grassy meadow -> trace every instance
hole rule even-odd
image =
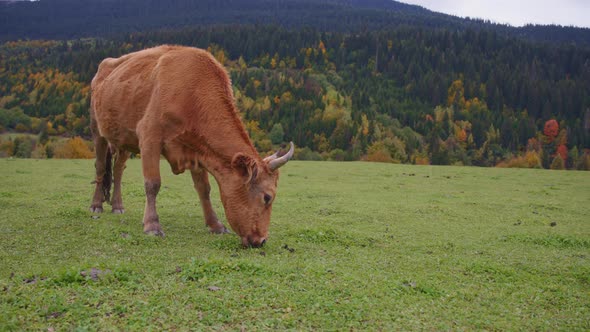
[[[209,235],[189,174],[174,176],[162,161],[163,184],[158,199],[159,214],[166,235],[165,239],[143,235],[141,221],[145,200],[139,160],[130,160],[123,180],[124,215],[106,213],[93,217],[88,209],[93,189],[93,160],[34,160],[0,159],[0,330],[35,330],[52,331],[75,330],[380,330],[590,330],[590,172],[460,167],[437,167],[369,163],[291,162],[282,169],[268,244],[262,249],[242,249],[237,235]],[[213,205],[225,224],[217,187],[213,185]]]

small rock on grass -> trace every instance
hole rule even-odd
[[[37,281],[38,280],[36,276],[35,276],[31,278],[26,278],[22,281],[24,281],[24,283],[29,284],[35,284]]]
[[[412,282],[409,282],[403,283],[403,286],[409,288],[415,288],[417,286],[416,282],[410,281]]]
[[[101,270],[96,268],[92,268],[88,271],[85,270],[80,272],[81,277],[89,277],[94,281],[98,281],[100,277],[105,275],[106,274],[111,273],[111,271],[107,269],[108,270]]]
[[[216,286],[209,286],[208,289],[210,291],[216,292],[217,291],[221,290],[221,288]]]

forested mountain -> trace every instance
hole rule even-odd
[[[501,34],[522,37],[533,40],[585,44],[590,44],[590,29],[553,26],[528,26],[519,28],[477,20],[465,19],[430,11],[421,7],[388,0],[182,0],[42,0],[33,2],[25,1],[0,3],[0,41],[20,39],[68,39],[86,37],[107,36],[124,32],[132,32],[199,25],[204,26],[214,24],[271,24],[291,28],[311,27],[321,31],[348,32],[390,29],[408,25],[426,28],[467,29],[491,29]]]
[[[457,18],[394,2],[370,1],[318,0],[268,1],[258,17],[252,11],[263,0],[253,0],[248,8],[242,0],[192,1],[172,0],[171,4],[186,4],[185,11],[228,9],[218,20],[245,22],[256,17],[260,20],[274,12],[275,24],[218,24],[179,28],[157,29],[141,32],[116,32],[129,30],[134,1],[75,1],[91,6],[119,6],[120,10],[104,15],[98,10],[95,14],[97,20],[78,24],[75,36],[85,36],[91,28],[104,37],[39,41],[10,41],[0,46],[0,132],[31,132],[39,135],[36,144],[22,145],[23,139],[0,142],[0,155],[30,156],[33,150],[37,156],[52,156],[55,152],[51,136],[88,136],[89,83],[102,59],[165,43],[188,45],[209,49],[231,74],[237,103],[249,133],[260,152],[270,151],[283,141],[293,140],[298,147],[296,156],[301,159],[366,160],[422,164],[503,165],[529,167],[589,169],[590,165],[590,47],[575,42],[561,43],[564,34],[541,33],[552,43],[542,42],[505,32],[513,28],[475,21],[456,26]],[[132,30],[143,30],[152,8],[161,8],[163,20],[173,18],[173,11],[158,1],[143,1],[148,8]],[[292,23],[318,18],[316,11],[301,8],[302,3],[324,14],[323,20],[310,27],[286,24],[279,15],[283,10],[295,13]],[[405,21],[378,28],[378,22],[389,22],[388,15],[402,15]],[[64,18],[64,25],[42,32],[59,35],[70,23]],[[585,34],[584,29],[560,28],[560,32],[571,31],[576,38]],[[50,21],[60,17],[71,17],[66,12],[48,16]],[[45,4],[70,2],[63,0],[45,0]],[[390,9],[378,11],[371,9],[386,5]],[[328,22],[340,22],[337,28],[329,27]],[[120,22],[107,26],[96,22]],[[192,24],[180,19],[178,25]],[[71,140],[79,147],[81,140]],[[345,21],[347,11],[353,14]]]

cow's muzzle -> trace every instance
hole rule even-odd
[[[266,238],[255,236],[248,236],[242,238],[242,245],[246,248],[258,248],[263,247],[266,242]]]

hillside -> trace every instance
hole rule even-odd
[[[280,2],[281,6],[262,6],[262,0],[254,0],[249,7],[241,0],[198,3],[176,0],[166,9],[160,1],[148,1],[142,14],[133,9],[130,2],[94,1],[79,2],[98,8],[92,20],[83,25],[84,15],[78,15],[78,26],[65,29],[80,36],[97,27],[113,29],[112,33],[95,38],[61,40],[9,41],[0,46],[0,131],[30,133],[39,136],[26,140],[0,140],[0,156],[52,157],[61,142],[55,136],[88,136],[89,83],[102,59],[166,43],[194,46],[207,49],[227,68],[232,78],[237,105],[256,147],[264,153],[274,149],[284,141],[293,140],[300,149],[296,155],[300,159],[364,160],[421,164],[447,164],[584,169],[590,169],[590,48],[572,43],[543,43],[501,32],[509,27],[467,21],[394,2],[328,1],[295,0]],[[285,18],[299,24],[316,16],[318,27],[284,27],[279,24],[223,24],[157,29],[159,22],[153,22],[153,30],[126,33],[128,17],[137,17],[135,29],[144,29],[145,18],[161,5],[162,21],[176,16],[179,26],[191,22],[179,20],[174,6],[184,4],[186,14],[198,9],[203,17],[221,8],[227,9],[217,20],[226,19],[232,22],[255,16],[262,20],[274,10],[276,22],[282,12],[299,13]],[[380,28],[370,24],[359,30],[340,31],[335,27],[353,29],[360,22],[378,23],[380,15],[398,15],[400,23]],[[31,8],[27,15],[33,15],[39,5],[64,4],[66,0],[55,0],[8,8]],[[68,9],[37,17],[39,24],[67,16]],[[544,36],[555,39],[549,31],[574,31],[575,36],[583,35],[583,29],[545,27]],[[36,29],[37,33],[53,33],[75,22],[65,19],[52,30]],[[331,31],[321,30],[318,26],[338,19]],[[453,28],[458,21],[476,25]],[[112,14],[98,14],[110,5]],[[349,21],[344,20],[344,13],[352,13]],[[258,13],[250,10],[261,4]],[[120,25],[98,24],[109,21]],[[79,156],[86,156],[92,152],[84,151]]]
[[[529,26],[518,28],[478,20],[464,19],[430,11],[421,7],[388,0],[203,0],[199,1],[185,0],[127,0],[123,1],[109,0],[42,0],[33,2],[23,1],[0,4],[0,40],[31,39],[70,39],[74,38],[104,36],[125,32],[143,31],[164,28],[176,28],[188,26],[203,26],[215,24],[274,24],[289,28],[309,27],[323,31],[336,31],[345,32],[389,29],[404,26],[418,26],[424,28],[466,29],[490,29],[505,35],[521,37],[532,40],[572,43],[588,45],[590,41],[590,29],[583,29],[554,26]]]
[[[251,136],[259,150],[265,152],[284,140],[294,140],[298,147],[314,151],[315,155],[304,154],[301,159],[318,158],[341,160],[356,160],[363,158],[379,161],[490,166],[519,155],[532,154],[524,166],[549,168],[559,152],[565,168],[586,169],[590,144],[587,127],[590,120],[590,51],[582,48],[542,46],[500,36],[488,31],[449,32],[408,27],[374,33],[322,33],[310,30],[291,31],[274,26],[243,27],[226,26],[211,28],[192,28],[120,35],[116,38],[65,42],[11,42],[0,47],[0,66],[7,69],[0,74],[0,130],[29,131],[43,135],[88,135],[89,83],[101,59],[164,43],[173,43],[208,48],[229,70],[234,83],[236,99]],[[3,155],[17,154],[17,148],[8,144]]]

